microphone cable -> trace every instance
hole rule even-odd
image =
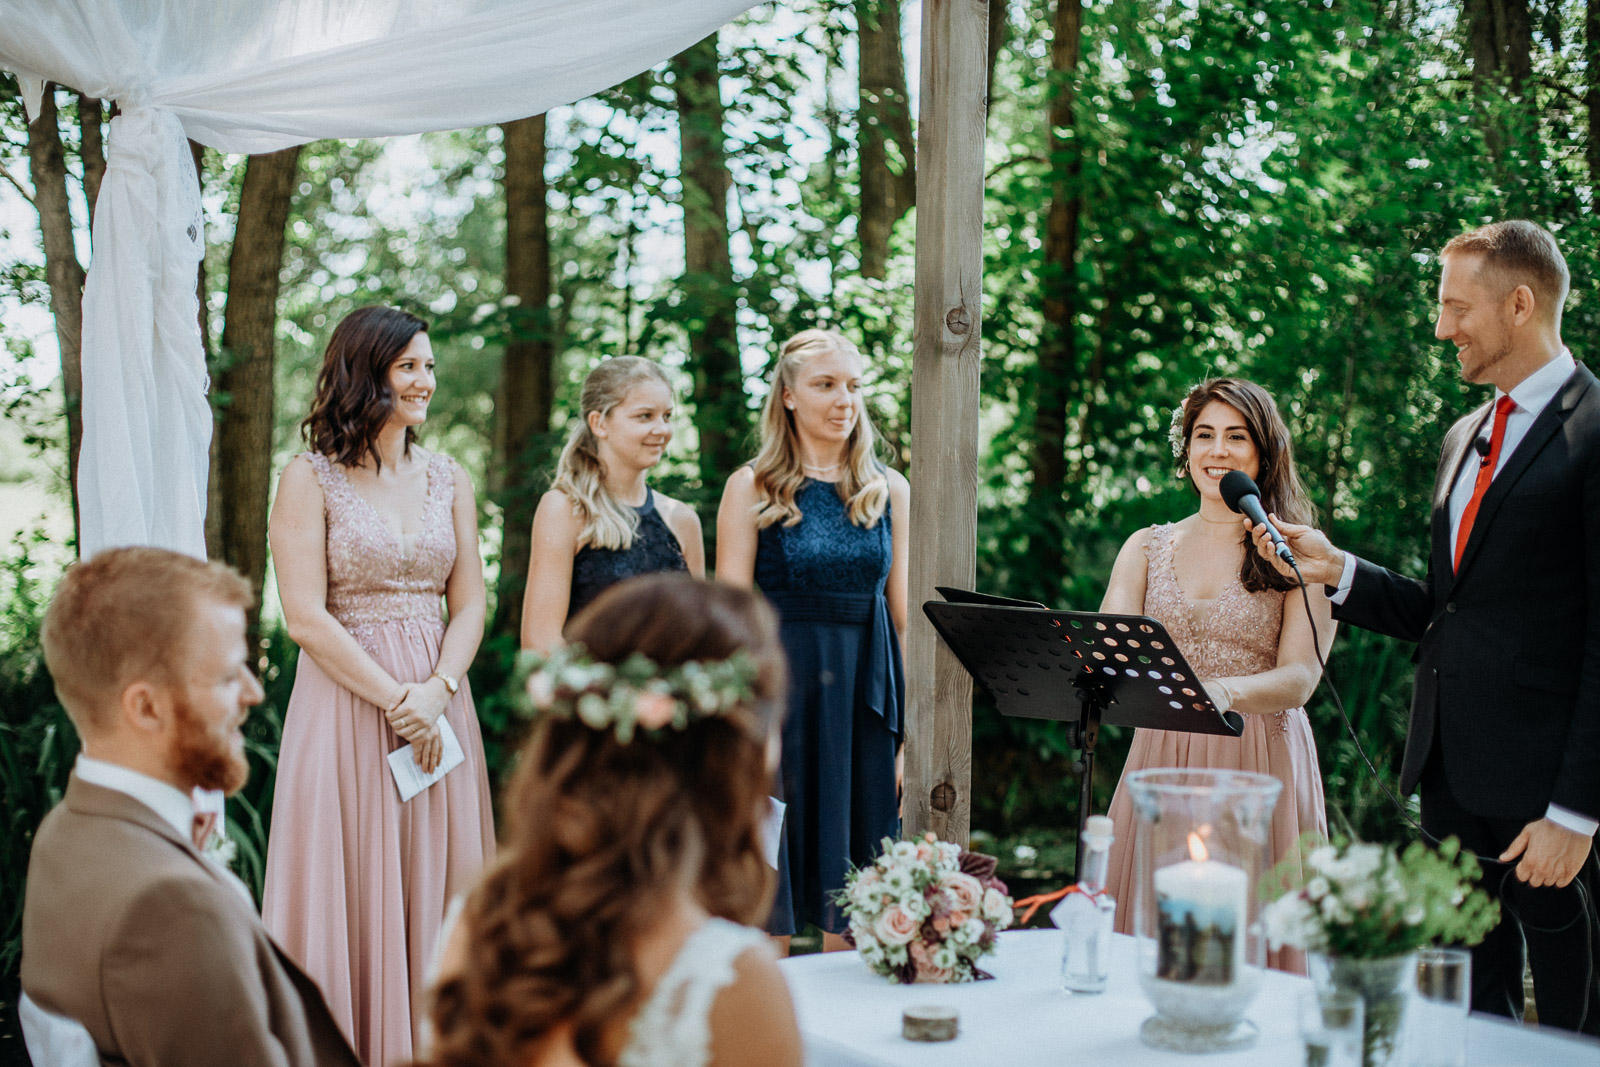
[[[1593,997],[1591,988],[1595,971],[1594,931],[1590,898],[1582,877],[1582,866],[1568,884],[1576,889],[1579,907],[1577,916],[1558,927],[1540,927],[1525,920],[1505,894],[1508,881],[1515,871],[1516,863],[1484,856],[1464,847],[1462,851],[1474,857],[1488,876],[1491,863],[1505,868],[1495,891],[1501,907],[1517,920],[1523,929],[1542,934],[1564,933],[1580,920],[1583,924],[1586,955],[1583,1007],[1575,1030],[1582,1033]],[[1412,817],[1405,805],[1391,789],[1366,752],[1332,680],[1320,646],[1320,636],[1310,601],[1306,583],[1297,563],[1290,563],[1298,583],[1308,624],[1311,630],[1314,652],[1325,684],[1342,721],[1359,755],[1374,779],[1402,819],[1424,840],[1436,848],[1443,843]],[[1254,548],[1253,544],[1247,544],[1247,551]]]

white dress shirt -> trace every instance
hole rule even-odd
[[[80,753],[77,757],[73,772],[83,781],[129,795],[157,813],[185,840],[191,840],[195,806],[190,795],[167,783],[121,765],[92,758]]]
[[[80,752],[76,759],[74,773],[83,781],[126,794],[153,810],[183,838],[192,841],[194,821],[197,812],[216,813],[219,832],[223,825],[223,793],[216,791],[197,789],[188,794],[165,782],[121,765],[88,757]],[[254,906],[254,897],[243,881],[208,851],[202,849],[202,855],[227,876],[228,884]]]
[[[1570,351],[1564,349],[1561,353],[1534,372],[1506,394],[1497,389],[1495,396],[1509,395],[1515,405],[1507,416],[1505,432],[1494,473],[1499,474],[1536,419],[1550,403],[1577,367]],[[1448,500],[1450,529],[1449,546],[1454,551],[1462,517],[1473,494],[1479,465],[1469,461],[1462,461]],[[1586,836],[1593,836],[1600,828],[1600,822],[1551,803],[1545,816],[1557,824]],[[1357,567],[1354,555],[1346,551],[1337,589],[1328,597],[1333,604],[1343,604],[1349,593]],[[1492,422],[1492,408],[1474,437],[1484,436]]]

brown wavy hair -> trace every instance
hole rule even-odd
[[[504,804],[508,829],[498,859],[469,899],[463,915],[468,945],[464,969],[439,985],[432,1009],[434,1067],[525,1064],[560,1025],[569,1027],[576,1052],[587,1064],[612,1065],[625,1043],[626,1025],[645,995],[633,958],[638,941],[653,927],[670,892],[690,888],[711,914],[745,924],[759,922],[769,909],[775,877],[763,858],[760,824],[772,783],[765,752],[779,725],[786,678],[774,612],[754,593],[681,575],[657,574],[614,585],[573,620],[568,635],[598,659],[616,664],[638,651],[664,667],[748,651],[760,665],[751,704],[728,716],[698,720],[684,728],[620,744],[610,730],[592,730],[577,720],[540,720],[525,744]]]
[[[1178,475],[1193,483],[1188,473],[1189,451],[1194,425],[1206,405],[1217,400],[1239,411],[1257,451],[1260,469],[1256,478],[1264,510],[1294,524],[1314,524],[1315,511],[1299,477],[1294,459],[1289,431],[1271,395],[1262,386],[1244,379],[1224,377],[1205,380],[1193,387],[1183,402],[1182,453],[1178,458]],[[1246,549],[1239,577],[1247,592],[1295,589],[1294,580],[1283,576],[1255,550],[1247,535],[1240,534]]]
[[[395,398],[388,383],[388,371],[417,334],[428,332],[425,320],[395,307],[372,305],[353,311],[340,322],[330,337],[319,374],[311,412],[300,426],[309,447],[346,467],[360,466],[369,455],[380,472],[383,463],[377,448],[378,434],[395,411]],[[414,427],[406,428],[405,449],[407,455],[415,438]]]

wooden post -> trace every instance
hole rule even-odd
[[[912,386],[911,543],[907,662],[908,684],[904,816],[908,834],[932,830],[944,839],[966,844],[970,828],[971,730],[971,680],[921,613],[922,602],[936,597],[936,584],[970,588],[975,577],[976,511],[988,9],[986,0],[923,0],[922,15],[921,85],[918,135],[914,361]]]

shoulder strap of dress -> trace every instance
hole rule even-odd
[[[334,477],[333,466],[329,458],[324,454],[313,450],[303,453],[307,458],[319,483],[325,494],[329,492],[333,484],[339,480]]]
[[[630,1025],[630,1041],[619,1061],[620,1067],[692,1067],[708,1063],[710,1044],[709,1012],[718,993],[735,980],[734,961],[747,950],[767,943],[762,932],[721,919],[711,918],[691,935]]]
[[[1158,568],[1172,555],[1175,525],[1171,523],[1153,524],[1146,546],[1147,559],[1152,569]]]

